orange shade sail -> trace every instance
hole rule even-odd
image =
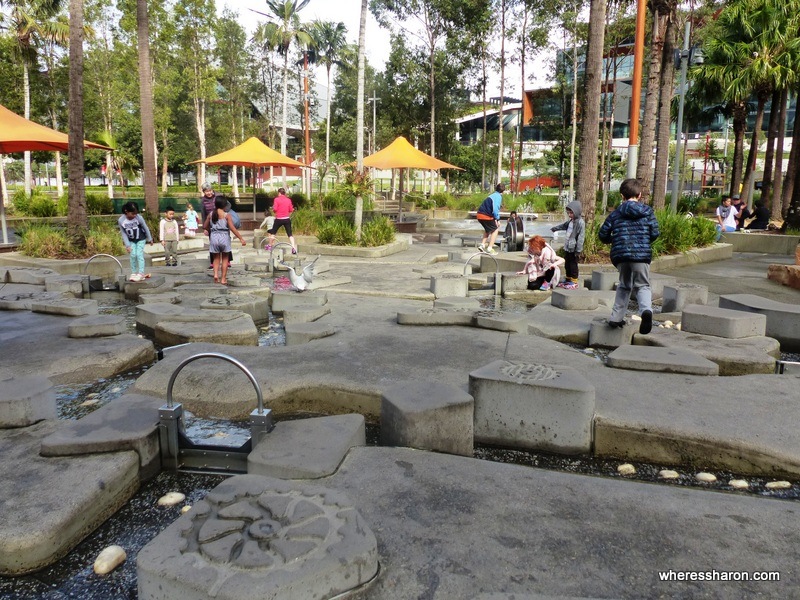
[[[0,154],[4,154],[27,151],[56,151],[67,152],[69,148],[69,140],[68,135],[39,124],[18,115],[0,104]],[[84,140],[84,147],[93,149],[112,150],[111,148]]]
[[[205,159],[193,161],[189,164],[204,163],[208,165],[223,165],[255,167],[275,166],[296,167],[305,167],[305,164],[288,157],[270,148],[256,137],[251,137],[244,142],[228,150]]]
[[[387,147],[363,159],[363,166],[381,169],[406,168],[417,169],[436,170],[445,168],[463,170],[459,167],[437,159],[413,147],[402,135],[396,139]]]

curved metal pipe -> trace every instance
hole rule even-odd
[[[82,274],[85,275],[89,265],[95,258],[102,257],[106,257],[110,258],[116,262],[118,266],[120,271],[120,275],[124,275],[124,270],[121,263],[115,256],[108,254],[104,254],[96,254],[89,258],[84,266]]]
[[[218,358],[224,360],[233,364],[243,371],[255,388],[257,396],[258,407],[257,409],[259,414],[264,413],[263,398],[260,386],[251,372],[245,365],[236,359],[226,354],[214,352],[207,352],[194,355],[183,360],[172,374],[169,380],[167,390],[167,407],[171,408],[173,404],[172,392],[174,384],[178,374],[185,366],[194,361],[203,358]]]
[[[466,271],[469,264],[474,257],[482,255],[492,259],[495,264],[495,276],[494,287],[495,295],[497,295],[499,289],[498,282],[499,267],[498,263],[496,259],[493,255],[481,252],[477,252],[468,258],[464,266],[462,277],[467,275]]]

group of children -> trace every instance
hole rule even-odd
[[[652,330],[652,297],[649,272],[652,255],[652,244],[659,236],[659,228],[653,209],[648,205],[641,203],[642,187],[637,179],[626,179],[619,188],[624,201],[603,223],[598,234],[600,241],[611,244],[611,261],[619,269],[619,277],[613,309],[607,324],[614,329],[623,327],[630,297],[635,292],[641,318],[639,333],[646,334]],[[529,260],[518,274],[528,274],[528,290],[548,290],[555,285],[567,289],[578,289],[578,258],[583,249],[585,234],[585,223],[581,215],[581,205],[579,201],[569,202],[566,209],[569,219],[563,224],[553,227],[552,231],[566,230],[563,259],[540,235],[533,236],[528,242]],[[564,265],[566,278],[560,282],[560,269]]]

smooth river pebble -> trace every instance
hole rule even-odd
[[[704,472],[700,472],[695,475],[695,479],[700,482],[711,483],[717,481],[716,476],[710,473]]]
[[[95,560],[93,569],[95,574],[100,575],[104,575],[109,573],[126,560],[126,553],[124,549],[117,545],[112,545],[102,550]]]
[[[618,473],[622,475],[632,475],[636,473],[636,468],[632,465],[628,463],[618,465],[617,469]]]
[[[735,489],[746,489],[750,486],[746,480],[738,479],[734,479],[729,481],[729,485]]]
[[[787,489],[791,487],[791,483],[787,481],[774,481],[766,483],[765,487],[768,489]]]
[[[659,478],[664,479],[675,479],[679,478],[679,473],[673,470],[661,470],[659,473]]]
[[[179,492],[170,492],[158,499],[158,506],[174,506],[184,501],[185,499],[185,495]]]

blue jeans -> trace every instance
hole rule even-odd
[[[716,226],[717,233],[716,236],[715,241],[719,241],[723,232],[722,225],[721,227],[718,223]],[[724,227],[724,232],[734,232],[736,231],[735,227],[727,226]]]
[[[145,273],[145,266],[144,251],[146,240],[141,240],[136,242],[131,242],[130,260],[131,272],[132,274],[136,273],[143,274]]]

